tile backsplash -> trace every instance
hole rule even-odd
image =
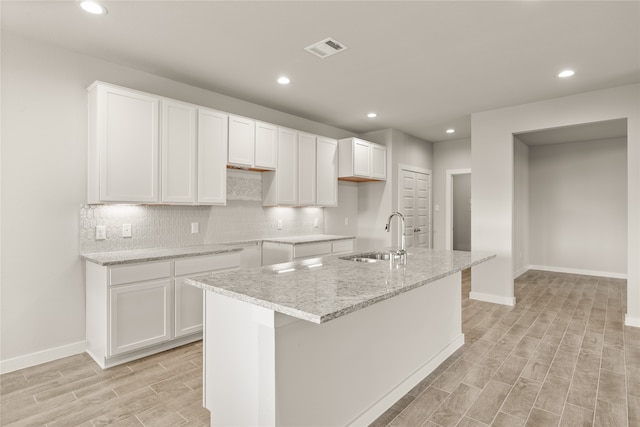
[[[80,252],[87,253],[176,246],[185,246],[209,243],[237,241],[280,236],[291,236],[309,234],[322,234],[324,221],[323,208],[286,208],[282,207],[266,208],[262,206],[262,177],[260,173],[234,170],[229,170],[227,182],[227,206],[177,206],[155,205],[81,205],[79,214]],[[107,232],[106,240],[95,240],[96,225],[105,225]],[[124,239],[121,235],[122,224],[132,224],[132,236]],[[191,234],[191,225],[194,221],[199,224],[199,233]],[[278,220],[282,221],[283,229],[277,230]],[[319,227],[314,227],[314,219],[318,219]]]

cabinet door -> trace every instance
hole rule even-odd
[[[299,133],[298,136],[298,205],[314,205],[316,197],[316,136],[311,134]]]
[[[371,144],[365,141],[354,139],[353,146],[353,172],[354,176],[371,177]]]
[[[134,91],[108,86],[99,86],[97,99],[98,105],[95,117],[97,121],[96,134],[99,156],[99,200],[106,202],[155,202],[159,201],[158,184],[158,153],[159,149],[158,124],[159,98]]]
[[[386,179],[386,147],[378,144],[371,144],[371,177],[374,178],[384,180]]]
[[[118,286],[110,288],[109,331],[109,352],[111,356],[127,352],[169,340],[171,336],[170,320],[171,308],[171,282],[169,278],[165,280]]]
[[[203,328],[203,290],[198,288],[184,283],[185,278],[176,278],[174,282],[174,302],[175,314],[174,337],[179,337],[196,333],[201,332]]]
[[[228,155],[228,163],[234,165],[253,167],[254,157],[255,135],[255,121],[246,118],[234,116],[229,116]]]
[[[337,189],[338,167],[337,144],[336,140],[318,136],[316,144],[316,205],[321,206],[337,206]]]
[[[277,159],[277,128],[271,124],[260,122],[256,122],[255,127],[255,153],[254,166],[261,169],[274,170],[276,169]]]
[[[200,109],[198,115],[198,204],[226,205],[226,173],[227,145],[227,115],[217,111]]]
[[[161,201],[165,203],[196,203],[196,108],[190,105],[168,100],[162,100],[162,126],[161,141],[162,151],[161,155],[162,161],[161,175],[162,179],[161,194]]]
[[[298,133],[290,129],[278,128],[278,160],[276,172],[277,198],[277,204],[282,205],[295,205],[297,192],[297,167],[298,159],[297,155],[298,141]]]

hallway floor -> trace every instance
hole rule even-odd
[[[463,273],[463,329],[467,343],[377,420],[374,426],[542,426],[640,426],[640,328],[624,327],[626,281],[621,280],[535,271],[530,271],[516,281],[517,306],[508,307],[469,299],[470,273]],[[0,376],[0,426],[12,426],[142,426],[209,425],[209,412],[202,408],[202,343],[198,342],[103,371],[85,353]]]
[[[463,329],[466,344],[378,419],[373,426],[465,426],[542,426],[640,426],[640,328],[624,327],[624,314],[626,310],[626,281],[622,280],[536,271],[530,271],[519,277],[515,283],[516,306],[512,308],[469,299],[470,272],[463,273]]]

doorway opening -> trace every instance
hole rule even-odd
[[[456,169],[454,170],[446,170],[445,195],[445,249],[450,250],[456,250],[471,251],[471,245],[471,169]]]

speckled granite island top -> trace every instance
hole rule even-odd
[[[323,323],[432,282],[494,258],[495,254],[410,248],[406,266],[391,268],[388,260],[371,263],[363,263],[340,259],[336,256],[309,259],[259,268],[213,274],[191,278],[186,283],[239,300],[279,312],[300,319],[319,324]]]
[[[242,251],[241,247],[231,244],[204,244],[202,245],[166,248],[131,250],[81,254],[82,259],[104,266],[142,262],[156,261],[161,260],[196,256],[218,254]]]

